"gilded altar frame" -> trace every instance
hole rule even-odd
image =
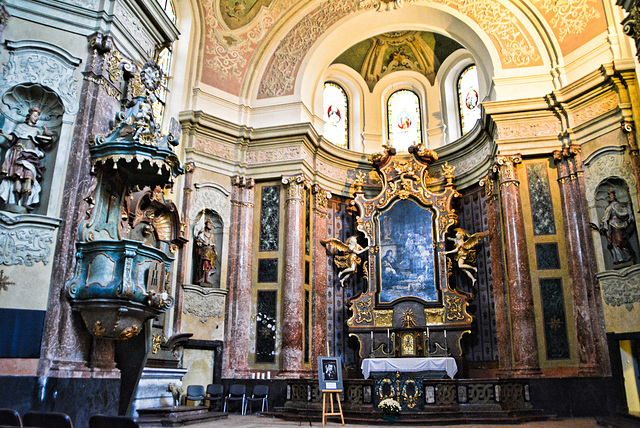
[[[437,153],[421,145],[410,147],[410,156],[395,156],[394,148],[388,147],[382,152],[371,157],[382,182],[382,189],[377,196],[367,200],[364,191],[364,177],[361,173],[354,182],[355,196],[353,203],[359,211],[356,229],[363,233],[370,247],[364,270],[369,289],[349,300],[352,315],[347,322],[350,336],[357,338],[360,345],[360,357],[410,356],[402,350],[402,338],[408,337],[406,333],[412,330],[421,343],[415,343],[416,356],[443,355],[458,357],[462,354],[460,342],[462,336],[467,333],[473,320],[466,310],[473,295],[455,289],[449,282],[452,260],[445,255],[448,231],[457,223],[457,216],[452,206],[453,199],[460,196],[454,185],[454,168],[445,163],[438,178],[429,174],[429,166],[437,160]],[[395,294],[385,296],[383,286],[386,279],[383,264],[388,268],[388,260],[382,261],[393,244],[388,231],[383,231],[384,221],[403,221],[402,217],[411,217],[412,202],[417,210],[424,210],[425,218],[430,218],[431,232],[427,233],[423,223],[419,226],[426,231],[396,231],[396,235],[408,241],[402,250],[410,254],[408,247],[421,249],[415,257],[404,254],[404,276],[398,275],[402,280],[392,282]],[[426,294],[419,291],[421,286],[430,288],[430,279],[416,278],[416,272],[423,268],[420,254],[432,257],[434,294],[430,291]],[[402,207],[400,215],[386,217],[395,204]],[[415,227],[416,222],[412,220],[400,227]],[[402,291],[405,284],[407,293],[399,296]],[[409,244],[409,238],[420,243]]]

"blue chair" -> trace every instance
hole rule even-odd
[[[29,412],[24,414],[23,419],[23,425],[28,427],[49,428],[73,428],[73,425],[68,415],[56,412]]]
[[[204,399],[205,405],[208,401],[210,409],[214,409],[214,404],[218,410],[220,406],[224,397],[224,388],[222,384],[210,384],[207,386],[206,393]]]
[[[246,386],[239,384],[234,384],[230,386],[228,395],[225,399],[224,406],[224,412],[228,411],[227,410],[227,405],[229,401],[241,401],[241,414],[244,415],[246,414]]]
[[[187,405],[189,400],[193,401],[198,403],[204,400],[205,391],[204,386],[200,385],[188,385],[187,389],[185,401],[185,405]]]
[[[2,408],[4,409],[0,409],[0,425],[9,426],[14,426],[21,427],[22,423],[19,414],[15,410]]]
[[[261,411],[263,412],[268,411],[268,399],[269,387],[265,385],[256,385],[253,389],[251,397],[247,397],[247,403],[250,409],[250,413],[252,413],[252,402],[261,402],[262,404]]]

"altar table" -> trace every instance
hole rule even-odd
[[[457,365],[454,358],[450,357],[424,357],[422,358],[372,358],[363,360],[361,366],[362,372],[365,378],[369,378],[371,372],[389,372],[393,371],[406,372],[435,371],[445,371],[450,378],[454,377],[458,370]]]

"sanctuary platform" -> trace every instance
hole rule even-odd
[[[167,427],[177,427],[228,418],[228,413],[210,411],[208,407],[204,406],[165,406],[161,407],[137,409],[139,416],[137,421],[140,427],[156,427],[160,426]]]
[[[416,372],[416,378],[406,373],[397,373],[398,377],[385,386],[371,379],[345,379],[343,393],[341,399],[345,423],[360,424],[386,423],[382,418],[382,413],[376,406],[382,398],[393,398],[400,402],[403,408],[400,421],[403,425],[419,425],[469,423],[498,424],[546,420],[554,417],[532,407],[530,402],[529,385],[527,379],[484,379],[480,380],[468,379],[422,379],[422,372]],[[319,390],[317,380],[291,380],[287,382],[287,399],[285,405],[266,414],[287,420],[302,421],[320,421],[322,412],[322,395]],[[420,379],[420,386],[412,389],[404,387],[410,383],[416,384]]]

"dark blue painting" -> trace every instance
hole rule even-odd
[[[431,210],[423,208],[411,199],[399,200],[379,215],[380,269],[381,279],[379,301],[385,303],[404,297],[415,297],[428,301],[438,301],[435,277],[435,265],[433,239],[432,234],[433,214]]]

